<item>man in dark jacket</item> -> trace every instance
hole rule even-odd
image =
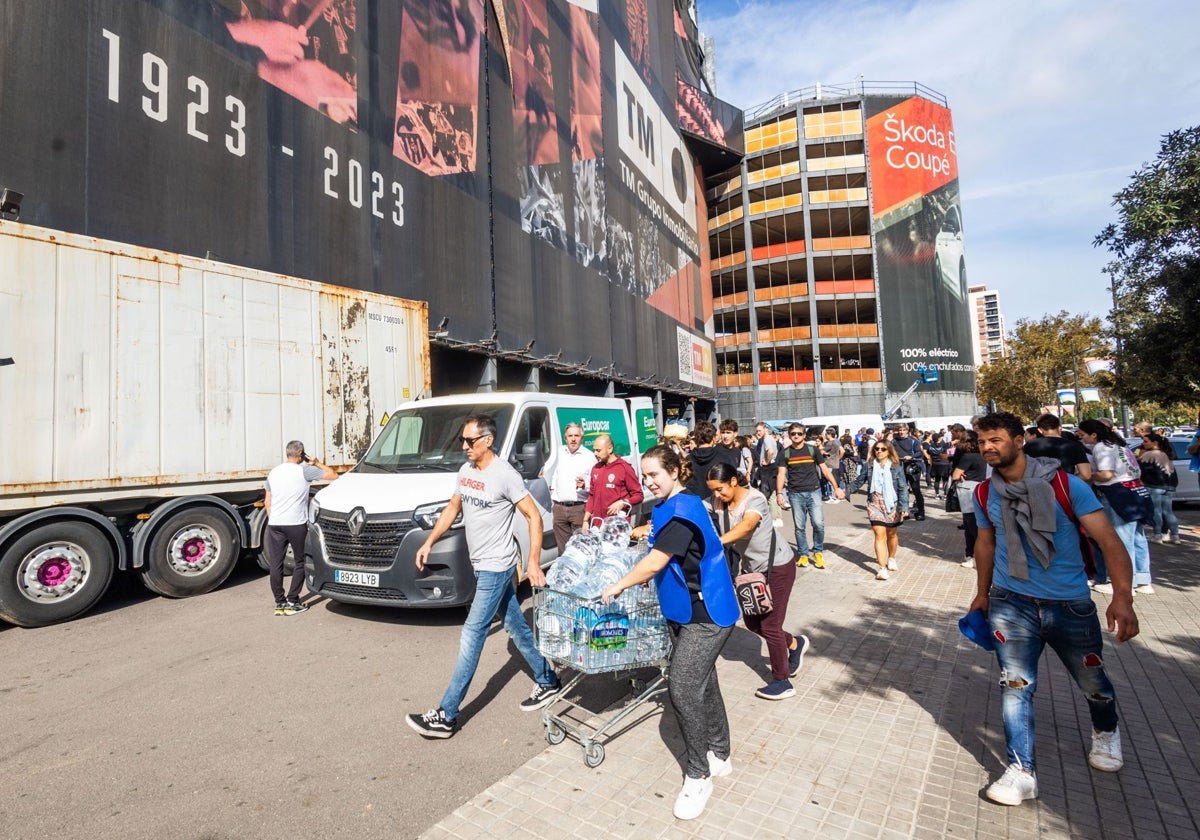
[[[688,455],[688,461],[692,474],[686,485],[687,491],[706,500],[713,495],[707,486],[707,473],[716,463],[723,462],[728,463],[736,472],[740,461],[740,452],[716,445],[717,429],[713,424],[706,421],[701,421],[696,424],[693,434],[697,445]]]

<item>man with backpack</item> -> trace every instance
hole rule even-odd
[[[1085,560],[1091,549],[1081,531],[1097,543],[1107,561],[1113,592],[1106,614],[1107,627],[1121,643],[1139,634],[1138,621],[1133,609],[1131,559],[1087,483],[1060,470],[1057,460],[1025,456],[1022,447],[1024,427],[1018,418],[1004,411],[983,416],[978,422],[979,451],[994,473],[975,489],[974,503],[979,532],[975,547],[977,593],[967,612],[980,610],[987,616],[1001,674],[1002,710],[1009,764],[1001,778],[988,787],[986,797],[1001,804],[1015,805],[1038,796],[1034,759],[1034,700],[1040,655],[1047,644],[1055,651],[1086,696],[1094,733],[1088,762],[1094,769],[1115,773],[1123,764],[1114,688],[1105,673],[1102,656],[1103,641],[1097,612],[1088,587]]]
[[[806,430],[802,423],[795,422],[788,426],[789,446],[780,449],[777,462],[776,494],[781,507],[789,504],[792,511],[798,555],[797,566],[807,567],[810,561],[806,522],[811,517],[813,529],[812,562],[816,569],[825,569],[824,552],[824,516],[822,504],[821,481],[822,476],[834,486],[834,499],[845,500],[845,493],[839,487],[819,448],[805,440]]]

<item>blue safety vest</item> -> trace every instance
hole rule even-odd
[[[697,496],[681,492],[655,506],[652,513],[651,546],[656,534],[672,519],[684,520],[699,529],[703,542],[700,570],[700,594],[712,621],[722,627],[732,626],[738,619],[740,612],[723,546],[703,501]],[[663,614],[668,620],[683,624],[692,620],[692,599],[679,558],[674,558],[654,577]]]

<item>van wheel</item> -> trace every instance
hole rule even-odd
[[[183,510],[171,516],[158,527],[150,541],[144,565],[140,572],[143,584],[152,591],[168,597],[186,597],[211,591],[222,583],[233,570],[240,551],[240,541],[234,527],[224,515],[212,509],[195,508]]]
[[[293,575],[295,566],[294,553],[290,544],[286,546],[284,559],[283,570],[285,577]],[[268,550],[265,544],[254,556],[258,565],[264,572],[269,572],[270,568],[269,561]]]
[[[106,590],[111,580],[115,564],[112,547],[107,538],[97,529],[85,523],[65,521],[36,528],[13,542],[0,559],[0,618],[21,627],[37,627],[73,619],[89,610]]]

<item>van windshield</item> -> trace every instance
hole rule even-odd
[[[460,437],[467,417],[480,412],[480,407],[472,405],[423,405],[418,403],[400,409],[391,415],[387,424],[355,469],[360,472],[457,471],[466,460]],[[488,406],[497,424],[497,438],[493,446],[498,449],[505,436],[513,414],[512,405]]]

